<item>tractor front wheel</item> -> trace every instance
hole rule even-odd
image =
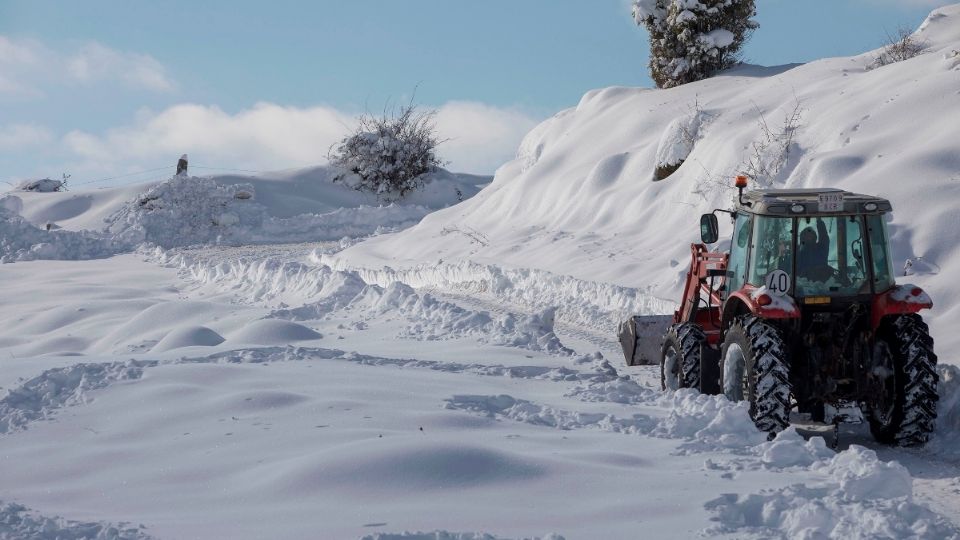
[[[781,431],[789,425],[789,415],[791,408],[790,396],[789,367],[786,345],[779,329],[764,320],[750,315],[737,317],[728,329],[725,335],[721,353],[721,390],[727,398],[733,401],[749,401],[751,417],[758,428],[772,435]]]
[[[926,443],[935,426],[938,398],[937,384],[939,379],[936,369],[937,357],[933,351],[933,342],[927,326],[919,315],[886,316],[881,323],[873,350],[873,362],[868,376],[868,398],[870,427],[874,438],[880,442],[905,446],[921,445]]]
[[[700,367],[701,345],[706,342],[706,337],[701,327],[690,322],[671,325],[664,338],[661,357],[661,385],[663,390],[675,390],[681,388],[693,388],[699,390],[700,386]]]

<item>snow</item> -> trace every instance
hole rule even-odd
[[[18,190],[23,191],[47,193],[60,191],[64,184],[63,181],[46,178],[45,179],[27,180],[20,183],[16,188]]]
[[[902,284],[894,288],[890,294],[890,298],[895,301],[909,303],[927,305],[932,303],[931,297],[924,291],[915,285],[911,284]],[[914,291],[919,291],[919,294],[914,294]]]
[[[697,217],[716,208],[728,208],[733,197],[732,178],[755,164],[783,162],[768,181],[777,188],[835,187],[889,198],[895,208],[890,228],[895,269],[907,259],[920,256],[944,269],[960,265],[960,252],[955,241],[957,222],[953,203],[960,194],[957,121],[944,111],[960,108],[955,71],[944,70],[944,55],[960,48],[960,6],[938,8],[919,33],[929,53],[876,70],[865,70],[875,53],[779,67],[739,66],[713,78],[667,90],[608,88],[588,92],[576,107],[557,114],[530,132],[521,145],[517,159],[500,167],[492,184],[468,201],[425,217],[419,224],[399,234],[383,236],[321,259],[336,268],[406,277],[416,273],[416,286],[449,287],[450,276],[465,268],[527,269],[558,277],[619,286],[662,302],[664,309],[637,310],[635,306],[602,305],[593,319],[620,320],[633,313],[669,313],[680,295],[685,269],[670,267],[669,260],[689,260],[689,243],[698,241]],[[661,138],[670,124],[697,106],[712,115],[681,167],[664,181],[650,182]],[[933,298],[936,308],[927,314],[940,351],[960,348],[960,334],[951,330],[960,312],[960,293],[946,271],[935,275],[910,276]],[[778,151],[785,120],[799,104],[801,114],[784,155]],[[486,239],[482,244],[442,232],[452,227],[479,232]],[[578,321],[571,302],[562,302],[558,321]],[[723,223],[720,237],[730,235]],[[958,362],[946,354],[940,361]],[[920,145],[915,134],[925,133]],[[599,166],[604,174],[591,174]]]
[[[946,67],[949,52],[960,48],[960,5],[938,9],[921,30],[930,54],[867,72],[871,53],[787,68],[740,67],[716,78],[663,92],[616,87],[598,90],[533,130],[491,184],[478,192],[476,179],[439,172],[423,193],[394,206],[331,182],[333,171],[325,167],[255,176],[181,177],[150,184],[77,192],[12,192],[0,199],[0,258],[0,316],[1,538],[327,538],[434,539],[704,537],[747,538],[959,538],[960,377],[953,320],[960,295],[945,271],[917,271],[910,277],[937,302],[928,313],[940,358],[938,427],[926,448],[902,449],[877,444],[865,424],[840,426],[839,436],[805,425],[801,417],[770,441],[752,422],[747,405],[685,389],[661,392],[658,366],[625,367],[614,335],[624,315],[668,313],[674,309],[699,213],[728,205],[731,191],[720,187],[756,148],[759,110],[771,125],[799,99],[805,112],[774,185],[800,187],[831,185],[889,197],[897,210],[890,225],[896,259],[919,258],[947,271],[960,262],[956,245],[957,125],[944,111],[956,106],[956,71]],[[682,165],[663,182],[650,180],[660,152]],[[698,114],[695,138],[680,140]]]
[[[0,500],[0,538],[28,538],[38,540],[149,540],[151,537],[138,528],[123,524],[114,524],[99,522],[81,522],[41,516],[21,505],[14,503],[4,503]]]

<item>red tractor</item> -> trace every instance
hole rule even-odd
[[[620,338],[628,364],[652,363],[658,355],[663,389],[688,388],[750,402],[750,414],[759,429],[775,434],[788,426],[793,408],[816,422],[842,422],[846,415],[867,416],[873,436],[880,442],[902,445],[925,444],[934,428],[938,403],[936,361],[929,329],[917,312],[932,307],[931,298],[919,287],[895,283],[884,216],[893,208],[885,199],[833,189],[754,190],[744,193],[746,177],[736,178],[740,194],[733,211],[717,210],[700,218],[702,244],[692,244],[692,260],[680,306],[672,317],[634,317],[621,325]],[[710,252],[706,246],[718,241],[717,211],[731,215],[734,233],[728,249]]]

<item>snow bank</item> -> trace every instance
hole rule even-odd
[[[85,522],[68,520],[58,517],[50,518],[41,516],[20,504],[0,502],[0,538],[7,539],[64,540],[148,540],[152,538],[143,530],[126,523],[116,524],[101,522]]]
[[[834,538],[841,539],[896,538],[924,538],[934,539],[954,537],[960,533],[950,522],[926,508],[912,502],[912,480],[906,469],[897,463],[880,461],[873,451],[854,445],[814,469],[824,477],[820,485],[796,485],[745,496],[728,494],[707,503],[706,508],[714,513],[718,525],[705,531],[709,534],[728,534],[740,537],[747,535],[765,538]]]
[[[191,252],[155,250],[142,252],[160,264],[178,268],[183,276],[198,283],[242,294],[252,301],[300,305],[295,308],[281,307],[273,311],[269,317],[294,321],[318,320],[343,310],[353,310],[362,314],[358,324],[375,317],[396,313],[408,320],[410,324],[397,337],[424,340],[432,340],[474,337],[482,343],[521,348],[553,354],[568,355],[573,352],[562,344],[554,331],[556,308],[551,306],[529,315],[509,313],[496,316],[484,311],[470,310],[416,291],[408,285],[393,281],[382,286],[367,284],[357,273],[336,271],[326,266],[309,266],[295,261],[244,256],[211,260]]]
[[[488,295],[502,301],[532,310],[543,310],[556,307],[556,317],[560,320],[613,333],[622,319],[631,314],[661,313],[674,309],[674,302],[653,296],[638,288],[623,287],[605,283],[580,279],[528,268],[508,268],[494,264],[482,264],[466,261],[418,265],[410,268],[396,269],[387,266],[377,267],[355,267],[337,255],[315,250],[310,259],[317,264],[338,270],[355,272],[366,282],[385,286],[395,282],[401,282],[417,288],[436,288],[480,295]]]
[[[0,200],[0,264],[20,261],[61,259],[80,260],[107,257],[117,253],[124,245],[97,233],[59,230],[41,230],[30,223],[9,208],[15,208],[14,198],[8,196]]]

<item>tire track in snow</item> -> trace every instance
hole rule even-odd
[[[367,366],[387,366],[405,369],[425,369],[435,371],[507,378],[581,383],[567,394],[588,401],[611,400],[626,403],[655,392],[618,375],[615,369],[599,356],[584,356],[573,361],[573,365],[586,365],[586,369],[580,370],[567,367],[512,366],[379,357],[332,349],[286,346],[231,350],[200,357],[185,357],[174,360],[134,360],[103,363],[80,363],[69,366],[49,369],[9,390],[0,401],[0,435],[25,430],[31,423],[53,418],[60,409],[90,402],[94,399],[92,393],[119,382],[134,381],[141,379],[146,369],[164,365],[207,363],[264,363],[321,360],[341,360]]]

